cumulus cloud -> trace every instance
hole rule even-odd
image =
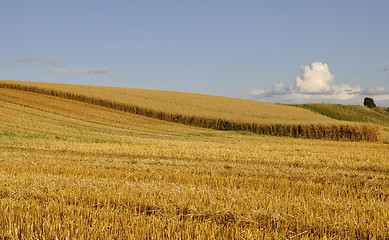
[[[57,67],[48,72],[50,73],[69,74],[98,74],[107,75],[111,75],[113,76],[118,75],[114,70],[109,68],[93,69],[88,69],[72,70],[64,68],[59,68]]]
[[[29,62],[43,62],[47,64],[51,65],[55,67],[59,65],[58,64],[57,59],[51,58],[44,58],[26,57],[22,57],[24,58],[20,58],[14,61],[2,63],[0,63],[0,66],[5,65],[11,64],[15,64]]]
[[[311,66],[301,66],[302,75],[295,78],[295,86],[299,93],[310,93],[314,94],[321,93],[328,93],[332,91],[332,87],[334,80],[334,76],[329,70],[328,65],[320,62],[313,62]]]
[[[335,84],[335,77],[330,71],[329,67],[327,64],[319,62],[314,62],[309,66],[301,66],[301,75],[295,77],[295,83],[291,86],[286,86],[282,83],[277,83],[270,89],[252,89],[249,93],[248,98],[249,98],[261,101],[274,102],[294,103],[317,102],[330,102],[335,103],[341,101],[344,103],[359,103],[364,96],[371,96],[380,101],[389,101],[389,89],[385,89],[381,87],[376,87],[369,89],[363,90],[358,86],[352,86],[345,84]]]

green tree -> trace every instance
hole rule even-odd
[[[369,108],[375,108],[376,106],[376,104],[375,104],[373,99],[368,97],[367,97],[365,98],[364,99],[364,106],[368,107]]]

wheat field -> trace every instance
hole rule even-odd
[[[68,92],[94,98],[103,99],[120,103],[130,104],[151,110],[200,117],[208,117],[228,119],[239,121],[269,123],[300,123],[304,122],[311,123],[337,123],[337,121],[312,112],[308,110],[281,105],[247,100],[198,94],[164,91],[128,88],[110,87],[79,85],[50,83],[19,81],[10,81],[0,80],[0,83],[12,84],[25,86],[36,87],[64,92]]]
[[[0,88],[0,239],[389,239],[389,146],[381,142],[356,142],[303,139],[257,135],[249,132],[218,131],[163,121],[81,102],[28,92]]]
[[[106,107],[166,121],[219,130],[246,131],[258,134],[304,138],[355,141],[384,141],[382,125],[343,122],[329,118],[305,109],[276,104],[265,103],[253,101],[196,94],[121,88],[114,88],[91,86],[11,81],[1,80],[0,88],[25,91],[64,98]]]

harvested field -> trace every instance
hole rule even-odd
[[[218,131],[162,121],[108,108],[46,95],[0,88],[0,204],[0,236],[5,239],[66,239],[282,239],[286,238],[309,239],[335,238],[340,239],[389,239],[389,145],[378,142],[352,142],[286,138],[257,135],[247,132]]]

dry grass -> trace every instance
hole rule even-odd
[[[340,122],[303,109],[298,109],[288,106],[237,99],[209,96],[203,95],[172,92],[131,89],[88,86],[44,83],[1,81],[0,87],[37,93],[80,101],[162,120],[196,126],[221,130],[246,131],[259,134],[319,139],[362,141],[383,141],[383,128],[377,125]]]
[[[97,106],[43,95],[4,89],[0,89],[0,228],[0,236],[4,239],[168,239],[263,239],[389,239],[389,147],[381,143],[341,142],[270,137],[230,132],[223,132],[169,123]]]

